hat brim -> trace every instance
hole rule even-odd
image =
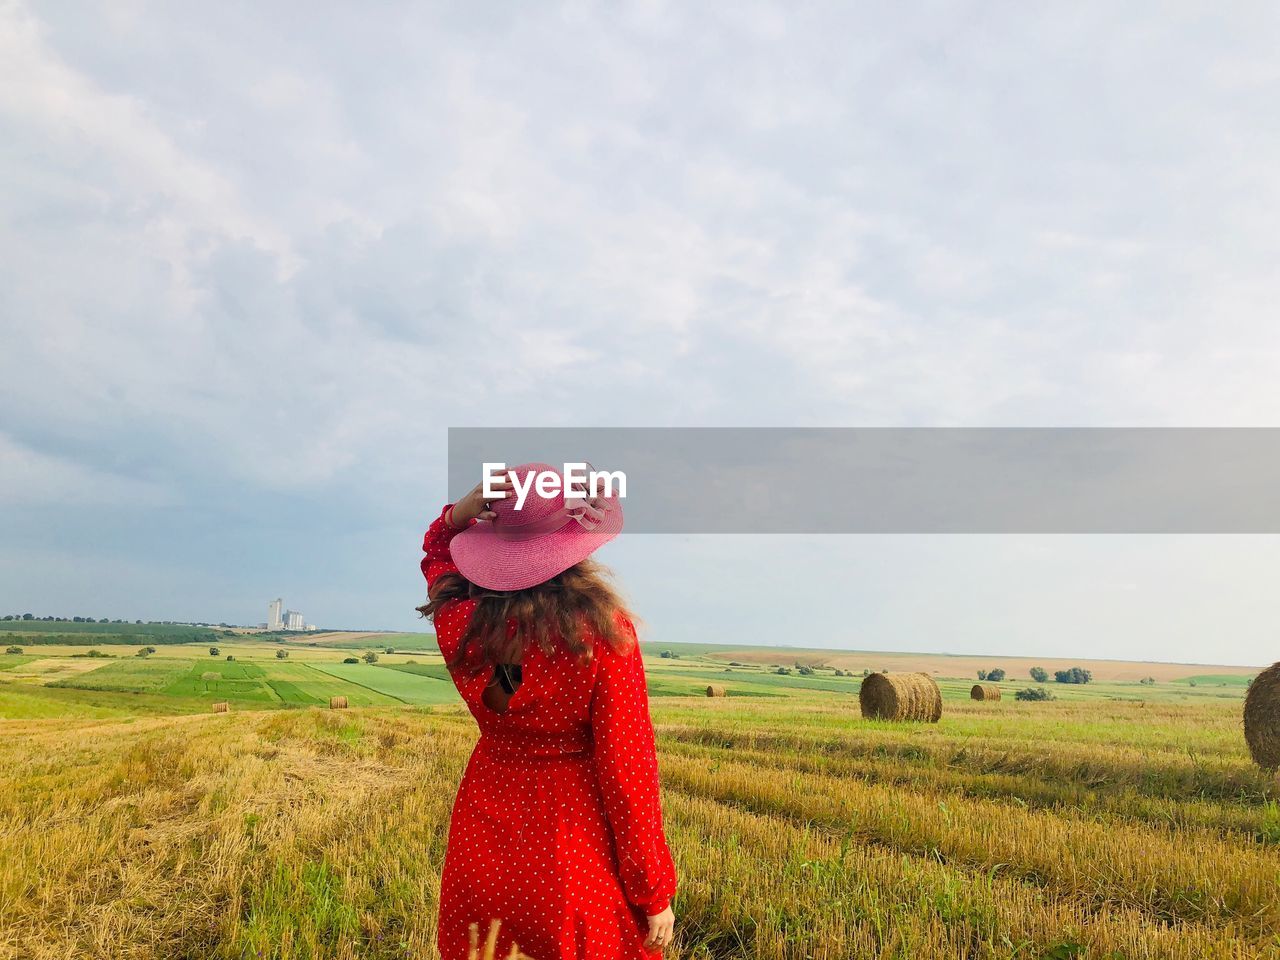
[[[564,527],[540,537],[524,541],[510,541],[498,537],[491,522],[480,521],[459,533],[450,541],[451,556],[460,573],[469,581],[485,589],[507,591],[526,589],[547,581],[585,559],[620,533],[624,524],[621,502],[615,497],[608,500],[610,508],[597,526],[589,530],[570,519]]]

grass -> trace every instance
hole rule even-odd
[[[135,658],[101,661],[102,665],[91,672],[59,680],[57,685],[87,689],[133,692],[159,692],[170,686],[190,669],[191,662],[186,660]]]
[[[1227,674],[1198,674],[1174,680],[1170,682],[1184,685],[1228,687],[1247,689],[1252,677]]]
[[[140,716],[184,714],[209,711],[209,703],[171,697],[166,695],[80,689],[57,686],[34,686],[7,684],[0,686],[0,720],[66,720],[115,718],[125,720]]]
[[[353,684],[341,678],[330,675],[310,664],[277,661],[263,663],[266,676],[266,682],[283,703],[298,705],[327,705],[332,696],[346,696],[351,706],[399,705],[402,701],[368,688]]]
[[[388,663],[382,665],[389,669],[432,678],[446,682],[452,682],[448,669],[441,663]]]
[[[1280,956],[1280,810],[1275,779],[1250,764],[1239,727],[1243,687],[1090,683],[1051,703],[1018,703],[1008,694],[998,703],[972,703],[967,679],[942,679],[945,714],[936,726],[862,721],[856,704],[860,677],[777,675],[760,666],[726,669],[691,652],[679,660],[648,659],[668,831],[681,876],[678,941],[667,960],[841,960],[845,958],[1019,960],[1068,957],[1244,960]],[[392,655],[376,665],[273,659],[274,644],[249,645],[260,659],[167,658],[105,661],[73,682],[109,681],[109,690],[39,684],[44,662],[20,657],[31,676],[0,681],[0,718],[0,742],[0,955],[49,960],[71,956],[262,958],[433,958],[435,906],[450,804],[476,732],[437,657]],[[724,700],[697,696],[709,681],[731,688]],[[346,694],[354,710],[306,709]],[[211,699],[233,700],[229,716],[208,713]],[[445,705],[407,706],[439,692]]]
[[[96,670],[110,661],[98,659],[65,657],[52,657],[50,658],[31,658],[23,664],[11,666],[5,676],[5,680],[18,680],[46,684],[74,678]]]
[[[435,677],[361,663],[357,664],[316,664],[315,669],[346,682],[393,698],[404,703],[419,705],[453,703],[459,702],[459,697],[451,681],[445,681]]]
[[[282,702],[266,681],[267,672],[262,666],[254,662],[215,660],[207,662],[195,661],[185,674],[181,675],[163,690],[167,695],[178,697],[196,697],[208,700],[236,701],[246,705],[253,702],[275,703]]]
[[[1270,779],[1250,765],[1238,740],[1213,746],[1239,711],[1211,701],[1189,706],[1096,701],[1097,728],[1083,703],[954,705],[936,728],[865,722],[847,712],[838,696],[819,691],[806,698],[720,700],[666,699],[655,703],[668,831],[680,872],[678,958],[1030,958],[1052,957],[1238,958],[1275,956],[1280,916],[1275,860],[1280,824]],[[433,956],[435,893],[453,792],[475,735],[472,721],[457,705],[426,709],[305,710],[62,722],[8,721],[0,742],[0,912],[7,918],[0,949],[37,959],[100,954],[276,958]],[[1113,736],[1114,726],[1161,727],[1181,748],[1133,748]],[[412,671],[366,668],[423,682]],[[1061,730],[1058,740],[1038,735],[1042,724]],[[320,672],[302,664],[282,664],[285,672]],[[109,695],[53,688],[60,694]]]

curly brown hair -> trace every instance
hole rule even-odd
[[[454,600],[473,599],[477,604],[449,667],[475,674],[495,664],[520,662],[527,647],[535,643],[550,655],[557,639],[561,639],[574,656],[588,661],[593,655],[595,641],[604,641],[621,654],[630,650],[635,641],[632,615],[610,582],[611,572],[604,566],[587,558],[541,584],[518,591],[492,591],[478,586],[457,573],[442,574],[429,588],[429,603],[417,608],[421,615],[432,620],[441,609]]]

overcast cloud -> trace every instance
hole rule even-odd
[[[0,601],[5,612],[258,621],[275,595],[324,626],[413,628],[420,534],[444,500],[445,427],[560,425],[1276,426],[1280,409],[1280,178],[1280,15],[1273,4],[612,4],[235,4],[27,4],[0,0]],[[609,551],[655,639],[747,640],[855,647],[1136,656],[1262,663],[1273,660],[1275,538],[642,538],[621,541]]]

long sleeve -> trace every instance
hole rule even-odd
[[[649,711],[644,669],[638,645],[626,656],[598,646],[596,656],[599,664],[591,701],[591,724],[594,742],[594,763],[616,849],[626,899],[652,917],[667,908],[676,888],[675,866],[664,834],[659,795],[659,783],[654,732]]]
[[[448,521],[450,505],[447,505],[426,532],[423,543],[424,554],[420,566],[428,585],[428,591],[445,574],[458,572],[450,551],[450,541],[462,530],[453,528]],[[456,599],[448,602],[437,612],[433,622],[437,644],[447,663],[452,664],[476,603],[470,599]],[[466,670],[455,670],[451,667],[454,681],[465,700],[472,684],[479,682],[482,690],[485,680]]]
[[[450,554],[450,542],[456,534],[462,531],[450,525],[447,518],[452,503],[444,507],[440,515],[430,526],[425,535],[423,545],[424,556],[421,562],[421,569],[429,587],[433,585],[437,578],[446,573],[456,573],[457,569]]]

